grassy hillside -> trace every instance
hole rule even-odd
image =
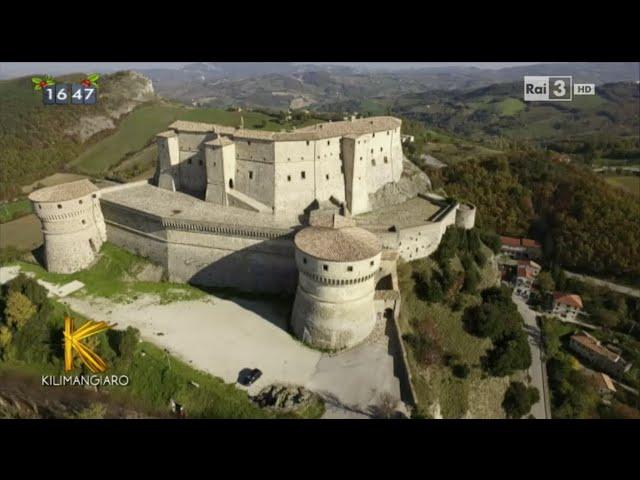
[[[100,86],[97,105],[43,105],[41,92],[34,91],[30,77],[0,81],[0,161],[3,167],[0,171],[0,200],[14,197],[20,194],[20,186],[31,183],[62,169],[86,148],[86,140],[99,132],[117,125],[119,117],[139,104],[154,98],[147,79],[130,71],[103,76],[99,82]],[[85,74],[74,74],[56,78],[57,82],[78,82],[84,78]]]

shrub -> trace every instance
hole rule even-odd
[[[521,418],[530,412],[531,408],[540,398],[539,391],[534,387],[528,387],[520,382],[511,382],[505,394],[502,404],[508,418]]]
[[[452,367],[452,371],[453,375],[459,378],[463,379],[467,378],[470,373],[470,369],[468,365],[464,364],[456,364]]]

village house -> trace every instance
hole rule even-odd
[[[517,293],[526,298],[528,298],[536,278],[541,270],[541,266],[532,260],[518,260],[516,270],[515,288]]]
[[[582,300],[579,295],[556,292],[553,295],[552,309],[551,314],[563,320],[567,320],[572,321],[576,319],[576,317],[583,307]]]
[[[501,246],[501,252],[512,258],[519,259],[523,259],[527,258],[532,259],[536,259],[542,257],[542,249],[541,244],[534,240],[525,238],[519,238],[504,236],[500,236]]]
[[[615,377],[620,377],[631,368],[631,364],[623,359],[620,354],[612,351],[601,344],[601,342],[591,335],[583,331],[578,334],[572,335],[570,342],[570,348],[588,361],[596,367],[609,374]]]

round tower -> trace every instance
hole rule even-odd
[[[99,191],[89,180],[81,180],[36,190],[29,195],[35,213],[41,222],[44,241],[44,257],[47,270],[58,273],[73,273],[86,267],[92,263],[106,238],[106,229],[98,197]]]
[[[457,227],[463,228],[469,230],[473,228],[475,224],[476,208],[474,205],[470,204],[460,203],[456,212],[456,216],[455,223]]]
[[[366,230],[356,227],[350,219],[333,214],[325,224],[319,218],[316,223],[299,231],[295,237],[295,261],[300,274],[292,316],[292,324],[295,335],[314,348],[337,350],[352,347],[366,338],[374,328],[376,320],[374,305],[375,275],[380,266],[381,246],[376,236]]]

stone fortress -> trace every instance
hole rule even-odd
[[[434,253],[448,225],[469,229],[474,227],[476,209],[471,205],[461,204],[430,193],[429,178],[402,156],[401,120],[391,117],[374,117],[319,124],[287,132],[269,132],[178,120],[157,136],[158,156],[156,174],[152,180],[112,186],[99,190],[86,180],[38,190],[30,196],[44,229],[46,266],[51,271],[68,273],[89,266],[105,239],[163,266],[169,280],[215,287],[227,287],[252,292],[296,294],[292,316],[293,332],[313,347],[335,350],[354,346],[370,334],[382,308],[398,309],[400,295],[391,295],[396,259],[415,260]]]

